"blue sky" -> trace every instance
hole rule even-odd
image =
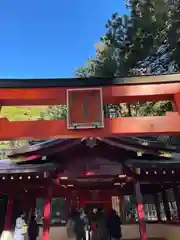
[[[0,0],[0,31],[1,35],[0,40],[0,77],[10,78],[12,77],[17,78],[64,77],[71,77],[76,68],[83,65],[89,57],[95,54],[94,44],[99,41],[99,39],[106,31],[104,25],[113,13],[119,11],[122,15],[125,11],[124,0],[38,0]]]

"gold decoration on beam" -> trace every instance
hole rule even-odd
[[[139,156],[139,157],[143,155],[143,152],[137,152],[137,156]]]
[[[141,169],[140,168],[136,168],[135,170],[137,174],[140,174],[141,173]]]
[[[160,157],[172,158],[172,153],[171,152],[167,152],[161,151],[159,154]]]

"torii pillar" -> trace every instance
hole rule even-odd
[[[148,236],[146,228],[145,218],[143,202],[143,198],[141,193],[140,184],[138,180],[135,184],[135,193],[137,208],[138,217],[139,225],[140,239],[143,240],[148,240]]]
[[[47,197],[44,204],[44,217],[43,221],[44,219],[43,228],[43,233],[42,240],[48,240],[50,239],[49,234],[50,228],[51,208],[52,192],[52,186],[49,186],[48,191]]]

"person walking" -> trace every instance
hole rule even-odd
[[[116,211],[112,209],[108,218],[107,223],[107,227],[109,234],[111,240],[120,240],[122,236],[121,227],[121,220],[119,216],[117,215]]]
[[[84,211],[80,210],[80,212],[77,212],[76,217],[75,215],[74,220],[75,226],[74,224],[74,229],[76,236],[76,240],[85,240],[86,238],[85,228],[86,224],[85,219],[85,215]]]
[[[99,208],[97,212],[95,217],[94,222],[96,225],[96,232],[95,230],[93,240],[108,240],[108,233],[106,223],[107,223],[107,219],[104,209],[100,208]]]

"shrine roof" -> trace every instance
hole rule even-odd
[[[176,145],[168,145],[168,144],[157,141],[155,141],[149,138],[147,139],[139,137],[121,137],[117,138],[112,137],[108,138],[104,138],[104,139],[97,138],[97,146],[99,142],[108,145],[112,146],[118,149],[122,149],[128,152],[128,151],[135,152],[141,152],[145,154],[156,156],[164,156],[168,154],[172,156],[172,154],[177,157],[180,153],[180,147]],[[69,149],[76,146],[82,145],[84,141],[89,140],[87,139],[57,139],[53,140],[47,140],[43,142],[42,141],[33,145],[26,146],[21,148],[12,150],[12,152],[8,155],[13,158],[14,157],[25,155],[31,155],[35,153],[42,154],[42,156],[49,155],[63,151],[69,151]]]
[[[180,160],[169,161],[165,160],[153,160],[151,161],[147,159],[142,159],[144,160],[138,159],[130,159],[125,162],[125,163],[128,167],[133,168],[151,169],[161,169],[159,170],[166,169],[179,169],[180,167]]]
[[[88,177],[86,167],[92,163],[93,171],[95,177],[100,176],[95,172],[99,172],[93,164],[98,162],[98,158],[103,160],[98,164],[102,164],[103,168],[107,167],[109,175],[110,173],[110,168],[117,169],[119,172],[113,175],[115,177],[119,174],[124,174],[125,169],[120,173],[120,166],[126,167],[127,175],[132,171],[134,175],[139,177],[140,180],[146,180],[152,182],[170,181],[173,176],[173,180],[178,180],[180,171],[179,167],[180,165],[180,161],[176,159],[158,156],[158,149],[155,142],[150,144],[151,148],[147,145],[147,142],[143,143],[141,138],[133,140],[133,138],[120,138],[114,138],[96,139],[100,142],[96,146],[91,148],[84,143],[84,139],[63,139],[49,140],[26,147],[26,152],[22,152],[27,155],[27,150],[29,147],[30,151],[28,154],[32,156],[39,153],[38,158],[34,161],[26,161],[20,164],[12,164],[0,162],[0,175],[7,174],[17,174],[43,172],[52,172],[57,170],[66,175],[64,176],[82,176],[79,174],[83,173],[85,178]],[[148,157],[146,153],[141,157],[132,158],[136,155],[138,150],[143,151],[154,156],[154,158]],[[125,151],[134,152],[135,154],[133,155],[124,156],[120,149],[121,147]],[[65,150],[63,154],[58,155],[54,158],[52,153],[62,152],[60,151]],[[49,153],[49,157],[44,161],[41,156],[45,156],[44,153]],[[136,172],[137,168],[141,168],[141,174],[138,176]],[[100,149],[100,155],[96,155],[96,148]],[[14,158],[20,153],[14,153]],[[162,149],[166,147],[165,144],[162,144]],[[109,144],[109,147],[105,146],[102,144]],[[108,162],[103,161],[108,158]],[[130,140],[132,144],[128,144]],[[137,140],[140,141],[137,145]],[[20,152],[20,149],[15,150]],[[73,145],[73,148],[69,148]],[[102,149],[106,149],[103,152]],[[48,150],[51,149],[51,152]],[[96,184],[98,184],[98,180]],[[83,180],[84,181],[88,179]]]
[[[84,87],[99,86],[120,85],[129,85],[148,84],[167,83],[180,82],[180,74],[176,73],[178,74],[170,74],[147,76],[134,77],[114,78],[109,78],[105,77],[101,78],[94,77],[86,78],[58,78],[54,79],[50,78],[38,79],[0,79],[0,88],[37,88],[58,87]]]
[[[32,153],[38,151],[39,151],[53,147],[59,146],[59,145],[63,146],[67,144],[68,143],[73,143],[74,139],[54,139],[50,140],[47,140],[38,142],[37,140],[35,144],[26,145],[26,146],[15,149],[13,149],[11,154],[10,155],[10,156],[17,155],[22,155],[28,153]]]
[[[4,174],[3,173],[7,174],[11,174],[26,173],[26,174],[30,173],[43,172],[48,170],[49,171],[54,171],[57,167],[57,165],[53,163],[35,164],[25,164],[21,165],[15,164],[11,162],[7,159],[3,159],[5,160],[0,160],[0,174]]]

